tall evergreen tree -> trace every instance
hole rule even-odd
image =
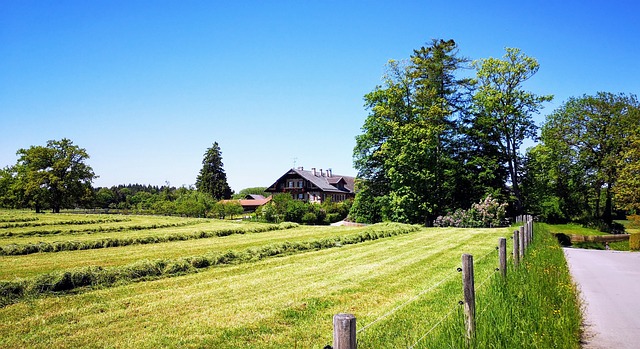
[[[218,200],[231,198],[232,192],[227,182],[227,178],[223,168],[222,157],[220,148],[217,142],[214,142],[212,147],[208,148],[204,155],[204,158],[202,162],[203,166],[198,175],[195,184],[198,191],[210,194],[214,198]]]
[[[454,41],[434,40],[431,45],[415,50],[409,62],[390,61],[384,84],[365,96],[366,106],[371,111],[362,128],[363,134],[357,136],[354,151],[354,163],[362,180],[359,184],[360,191],[352,208],[352,218],[358,220],[376,219],[428,224],[440,214],[459,205],[456,193],[460,192],[457,173],[460,169],[457,156],[459,145],[458,122],[467,100],[469,80],[457,78],[456,74],[468,61],[457,54],[457,46]],[[360,200],[365,197],[375,200]]]

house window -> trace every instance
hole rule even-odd
[[[302,200],[304,199],[304,195],[303,193],[299,193],[298,196],[298,200]]]
[[[298,187],[301,188],[303,187],[303,181],[298,181]]]
[[[294,187],[294,183],[293,181],[289,181],[288,184],[288,188],[292,188]]]

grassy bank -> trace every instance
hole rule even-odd
[[[493,278],[477,295],[477,328],[475,338],[471,343],[470,348],[563,348],[567,349],[580,348],[581,323],[582,319],[576,286],[572,282],[563,252],[550,232],[550,226],[543,224],[536,224],[535,240],[527,252],[523,263],[517,269],[510,264],[506,280],[499,277]],[[461,309],[457,309],[453,315],[429,338],[415,348],[466,348],[465,329]]]
[[[601,232],[596,229],[584,227],[578,224],[556,224],[552,225],[546,225],[546,227],[552,234],[563,234],[567,236],[573,235],[592,236],[611,236],[611,234]],[[586,242],[580,242],[574,243],[570,246],[577,248],[594,249],[605,250],[606,246],[604,242],[584,241]],[[617,242],[609,242],[609,248],[613,250],[624,251],[629,251],[629,241],[619,241]],[[627,229],[626,233],[633,233],[633,230]]]

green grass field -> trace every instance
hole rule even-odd
[[[607,233],[601,232],[596,229],[584,227],[578,224],[558,224],[556,225],[548,225],[549,230],[553,233],[560,233],[568,235],[600,236],[611,235]],[[596,249],[605,250],[605,244],[597,242],[581,242],[573,245],[573,247],[579,248]],[[609,243],[609,247],[613,250],[624,251],[629,251],[629,241],[620,241],[618,242],[613,242]],[[626,233],[631,234],[639,231],[627,227],[625,230]],[[628,221],[617,221],[623,225],[627,225]]]
[[[0,348],[127,347],[136,348],[169,347],[264,348],[322,348],[332,341],[332,315],[341,312],[355,313],[360,327],[373,324],[360,334],[359,343],[364,348],[401,346],[419,337],[435,322],[437,315],[456,304],[460,296],[460,275],[456,272],[462,252],[487,257],[477,262],[477,278],[488,278],[495,266],[494,252],[498,237],[509,235],[507,229],[423,229],[417,231],[370,241],[200,269],[196,272],[102,287],[86,287],[66,292],[28,297],[0,309]],[[268,231],[182,241],[76,251],[37,253],[20,256],[0,256],[0,280],[10,281],[34,279],[45,273],[89,266],[116,267],[143,260],[172,259],[230,250],[240,251],[286,241],[309,241],[364,233],[371,228],[323,227],[299,227],[291,229]],[[52,239],[56,241],[81,238],[89,240],[109,235],[164,234],[183,231],[223,229],[232,222],[201,220],[194,224],[156,229],[125,230],[106,232],[45,234],[41,236],[17,237],[19,231],[56,229],[79,230],[95,226],[148,226],[181,222],[180,218],[162,217],[75,215],[31,215],[4,211],[0,216],[2,224],[12,225],[11,218],[37,218],[30,223],[53,223],[0,229],[0,245],[16,243],[17,239]],[[445,279],[443,283],[396,312],[375,323],[376,319]],[[394,328],[405,322],[412,322],[402,336],[396,336]],[[123,219],[115,222],[90,222],[109,218]],[[56,225],[52,222],[84,222]],[[1,234],[8,229],[17,234]]]

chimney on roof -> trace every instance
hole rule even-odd
[[[327,168],[327,173],[328,177],[332,177],[332,170],[330,167],[328,170]]]
[[[298,170],[302,171],[305,169],[301,166],[297,168],[299,169]]]
[[[320,171],[320,176],[324,177],[324,174],[323,169],[318,170]]]
[[[313,175],[316,176],[316,168],[312,168]]]

